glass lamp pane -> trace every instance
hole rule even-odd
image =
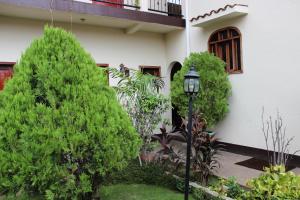
[[[200,86],[199,79],[195,79],[195,92],[198,93],[200,88]]]
[[[187,92],[185,93],[189,92],[188,85],[189,87],[189,79],[185,79],[184,82],[184,92]]]
[[[194,79],[190,79],[189,82],[189,93],[194,93],[195,86],[194,83],[195,85],[194,81],[196,81]]]

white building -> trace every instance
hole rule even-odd
[[[230,100],[230,111],[225,119],[216,128],[222,141],[227,143],[239,145],[234,147],[257,150],[265,148],[264,140],[261,128],[262,124],[261,119],[262,107],[265,107],[266,113],[274,115],[278,109],[282,115],[287,128],[287,136],[296,136],[292,146],[292,150],[300,149],[300,91],[297,86],[300,85],[298,59],[300,55],[300,28],[298,21],[300,17],[300,1],[296,0],[193,0],[109,0],[103,1],[79,0],[0,0],[0,76],[9,75],[9,70],[33,40],[41,35],[45,24],[53,24],[72,31],[77,37],[85,49],[91,53],[97,63],[101,66],[119,67],[120,63],[130,68],[142,69],[161,76],[165,79],[167,86],[164,92],[168,95],[171,76],[181,65],[189,52],[212,51],[227,63],[227,69],[232,86],[232,96]],[[109,84],[114,84],[112,78]]]

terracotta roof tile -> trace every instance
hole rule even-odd
[[[194,17],[189,21],[192,22],[198,20],[201,18],[203,18],[211,16],[213,14],[218,14],[218,13],[226,11],[229,8],[233,8],[237,6],[243,6],[248,7],[248,5],[240,4],[231,4],[233,5],[228,4],[227,5],[223,7],[216,10],[212,10],[209,12],[202,15],[196,16],[198,17]]]

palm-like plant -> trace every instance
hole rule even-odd
[[[110,74],[112,74],[113,78],[118,78],[119,80],[116,87],[114,87],[118,95],[118,97],[124,108],[128,113],[132,120],[133,124],[137,131],[140,135],[143,141],[143,144],[141,149],[141,153],[145,155],[150,150],[151,146],[151,137],[154,133],[153,132],[159,123],[163,121],[163,114],[171,107],[170,98],[165,96],[159,92],[164,86],[164,81],[159,77],[154,76],[150,75],[146,75],[139,71],[130,69],[130,74],[129,76],[121,72],[116,69],[110,69]]]

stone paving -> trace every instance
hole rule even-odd
[[[217,176],[228,179],[231,176],[235,176],[237,180],[238,183],[245,186],[248,180],[252,178],[257,177],[263,172],[261,171],[234,164],[242,161],[252,158],[251,156],[246,156],[228,152],[224,151],[221,151],[219,156],[218,157],[221,166],[215,173]],[[300,175],[300,168],[298,167],[292,170],[290,170],[299,175]]]

